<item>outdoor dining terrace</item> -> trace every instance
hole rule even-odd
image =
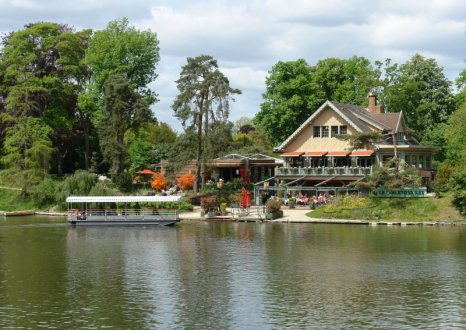
[[[276,169],[276,175],[287,176],[364,176],[372,174],[372,167],[348,167],[343,167],[282,167]]]

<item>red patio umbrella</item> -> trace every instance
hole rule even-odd
[[[243,186],[242,188],[240,204],[240,207],[243,208],[249,208],[251,204],[250,196],[250,192],[246,189]]]
[[[141,170],[137,172],[136,173],[144,175],[151,175],[155,174],[155,172],[149,169],[143,169],[145,170]]]

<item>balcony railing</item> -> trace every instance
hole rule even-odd
[[[277,168],[277,175],[302,176],[363,176],[372,174],[372,167],[319,167],[315,168],[307,167],[284,167],[280,168]]]

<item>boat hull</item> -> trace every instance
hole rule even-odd
[[[180,221],[179,219],[173,220],[165,219],[167,220],[126,220],[128,219],[120,220],[94,220],[91,219],[87,220],[68,220],[71,226],[171,226],[175,224]]]

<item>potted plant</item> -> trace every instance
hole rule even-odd
[[[201,197],[200,202],[202,211],[210,217],[215,216],[217,215],[218,207],[218,203],[217,196],[215,195],[211,195],[207,196]]]
[[[288,199],[288,207],[291,208],[295,208],[296,202],[296,197],[292,197]]]
[[[266,218],[270,220],[276,219],[282,217],[283,217],[283,212],[281,209],[281,201],[275,198],[271,198],[267,200],[266,205]]]

